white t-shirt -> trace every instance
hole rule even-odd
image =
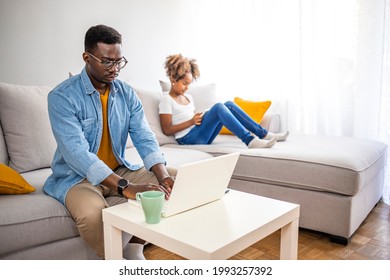
[[[159,114],[172,114],[172,125],[180,124],[193,118],[195,112],[195,108],[192,96],[185,94],[184,95],[190,102],[186,105],[179,104],[167,93],[165,93],[162,98],[159,104]],[[185,129],[175,134],[175,139],[181,138],[187,134],[194,126]]]

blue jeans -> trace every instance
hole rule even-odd
[[[233,101],[228,101],[223,104],[219,103],[215,104],[209,111],[204,114],[201,125],[196,126],[189,131],[186,135],[178,139],[176,139],[179,144],[211,144],[221,130],[223,126],[227,127],[232,132],[247,145],[255,138],[252,133],[262,139],[267,135],[268,131],[254,121],[239,107]]]

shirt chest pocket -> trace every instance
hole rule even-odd
[[[97,120],[96,118],[89,118],[81,120],[82,131],[83,131],[85,137],[88,141],[91,144],[94,139],[96,139],[97,131],[98,127]]]

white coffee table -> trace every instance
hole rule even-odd
[[[121,236],[122,230],[188,259],[227,259],[279,229],[281,229],[280,259],[297,259],[298,243],[299,205],[272,199],[237,191],[231,190],[222,199],[168,218],[163,218],[159,224],[146,224],[142,209],[129,203],[125,203],[104,209],[103,213],[105,252],[105,259],[122,259],[122,240]]]

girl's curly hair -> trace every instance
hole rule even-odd
[[[199,69],[195,59],[191,59],[183,57],[180,53],[175,55],[171,55],[166,58],[165,64],[165,68],[167,76],[175,81],[177,81],[183,78],[187,73],[191,73],[194,80],[196,80],[200,75]]]

